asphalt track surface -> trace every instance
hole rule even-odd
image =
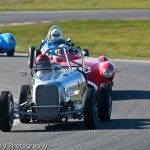
[[[146,20],[150,20],[150,10],[146,10],[142,9],[144,10],[100,10],[94,11],[96,10],[84,11],[36,11],[18,12],[0,12],[0,23],[1,25],[12,24],[24,23],[43,22],[51,22],[69,20],[78,20],[97,19],[124,19],[131,20],[135,19]]]
[[[112,116],[110,121],[106,122],[100,122],[100,127],[96,130],[86,130],[82,120],[71,121],[66,124],[54,124],[50,125],[44,124],[16,124],[13,128],[11,132],[7,133],[0,132],[0,149],[5,149],[9,150],[16,149],[25,149],[29,149],[29,146],[34,146],[33,149],[37,148],[42,149],[46,148],[44,146],[48,146],[47,149],[51,150],[52,149],[57,150],[61,149],[72,150],[89,150],[93,149],[98,150],[149,150],[150,148],[150,82],[149,78],[150,72],[150,62],[142,61],[132,61],[116,60],[112,60],[116,67],[116,75],[114,80],[113,95],[113,103]],[[27,61],[28,59],[27,55],[15,54],[15,57],[8,57],[4,54],[5,55],[0,55],[0,81],[1,85],[0,87],[0,91],[9,90],[12,92],[15,100],[17,102],[19,95],[19,91],[22,84],[29,84],[31,80],[30,72],[27,66]],[[47,19],[43,20],[35,20],[41,15],[32,12],[36,16],[26,15],[31,12],[27,12],[20,17],[20,13],[15,15],[15,13],[0,13],[0,24],[17,23],[26,22],[35,22],[48,21],[67,20],[67,17],[63,18],[58,15],[58,18],[50,16],[51,15],[47,14]],[[123,14],[121,13],[114,15],[113,19],[120,14],[124,15],[119,19],[149,19],[150,15],[150,10],[140,10],[132,12],[132,10],[128,10]],[[29,71],[27,77],[22,77],[20,72],[23,70]],[[102,12],[107,14],[106,16],[110,17],[107,12],[103,11]],[[129,15],[123,18],[122,17],[129,13]],[[86,19],[82,17],[78,19]],[[145,15],[142,16],[142,11]],[[77,16],[73,19],[79,18]],[[55,17],[56,13],[53,12]],[[17,19],[21,17],[21,20]],[[133,16],[130,12],[135,15]],[[110,10],[110,15],[112,14]]]
[[[42,145],[47,145],[49,150],[53,149],[58,150],[58,149],[75,150],[89,150],[93,149],[100,150],[149,150],[150,144],[150,88],[150,82],[149,78],[150,72],[150,62],[134,61],[112,60],[116,67],[116,75],[114,80],[113,95],[113,103],[112,116],[110,121],[106,122],[100,122],[100,127],[96,130],[86,130],[83,123],[83,120],[79,120],[71,121],[66,124],[55,124],[51,125],[43,124],[18,124],[14,126],[11,132],[7,133],[0,132],[0,146],[7,145],[7,149],[17,149],[18,144],[25,144],[26,150],[29,144],[35,144],[35,146]],[[0,55],[0,71],[1,69],[0,78],[0,91],[5,90],[9,90],[12,92],[16,102],[19,96],[19,91],[22,84],[29,84],[31,80],[30,72],[27,66],[28,59],[27,55],[17,55],[17,54],[13,57],[8,57],[5,55]],[[20,73],[22,70],[26,70],[29,74],[25,77],[22,77]]]

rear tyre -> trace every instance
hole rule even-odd
[[[4,132],[8,132],[12,129],[13,125],[14,113],[14,104],[13,97],[11,93],[12,92],[7,91],[3,91],[2,93],[1,91],[0,106],[0,130]]]
[[[35,51],[34,49],[34,60],[33,61],[35,65],[36,62],[37,55],[38,57],[41,53],[40,49],[36,49]]]
[[[85,93],[84,98],[84,121],[86,129],[96,129],[98,126],[99,122],[98,113],[99,115],[98,106],[98,99],[96,91],[94,88],[88,88]]]
[[[14,54],[15,50],[13,50],[8,52],[7,51],[7,56],[10,57],[14,56]]]
[[[105,84],[107,85],[102,85],[100,88],[99,103],[99,117],[101,121],[106,121],[110,120],[111,116],[112,106],[112,85],[110,84]]]
[[[19,111],[22,112],[22,114],[19,114],[19,118],[21,123],[29,123],[31,119],[30,117],[24,114],[23,113],[26,113],[28,109],[26,105],[19,106],[22,104],[28,101],[30,97],[30,85],[22,85],[20,90],[19,103],[18,101],[19,107]]]
[[[35,47],[29,47],[28,54],[28,65],[31,70],[32,66],[33,68],[34,56]]]

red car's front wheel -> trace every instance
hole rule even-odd
[[[110,120],[111,116],[112,106],[112,85],[110,84],[105,84],[100,87],[99,102],[99,117],[101,121],[105,121]]]

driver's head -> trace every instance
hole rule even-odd
[[[36,67],[39,68],[47,68],[51,67],[51,65],[50,60],[48,56],[44,54],[39,54],[41,55],[37,56],[36,61]]]
[[[61,35],[61,31],[60,30],[55,28],[55,30],[54,28],[51,32],[51,38],[54,40],[59,40]]]

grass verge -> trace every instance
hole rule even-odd
[[[33,11],[38,10],[42,11],[59,10],[92,10],[109,9],[149,9],[150,7],[150,0],[56,0],[58,1],[54,0],[0,0],[0,11]]]
[[[19,52],[27,52],[29,46],[34,46],[38,47],[42,39],[45,39],[47,33],[49,29],[52,25],[56,24],[62,27],[66,38],[71,37],[74,43],[82,48],[88,48],[90,52],[90,56],[97,57],[102,54],[107,56],[113,59],[127,59],[146,60],[150,60],[150,21],[143,21],[137,20],[139,21],[116,20],[97,20],[77,21],[73,21],[57,22],[53,23],[35,24],[26,25],[6,26],[0,26],[0,30],[2,33],[6,32],[10,32],[15,35],[17,40],[17,44],[16,51]]]

